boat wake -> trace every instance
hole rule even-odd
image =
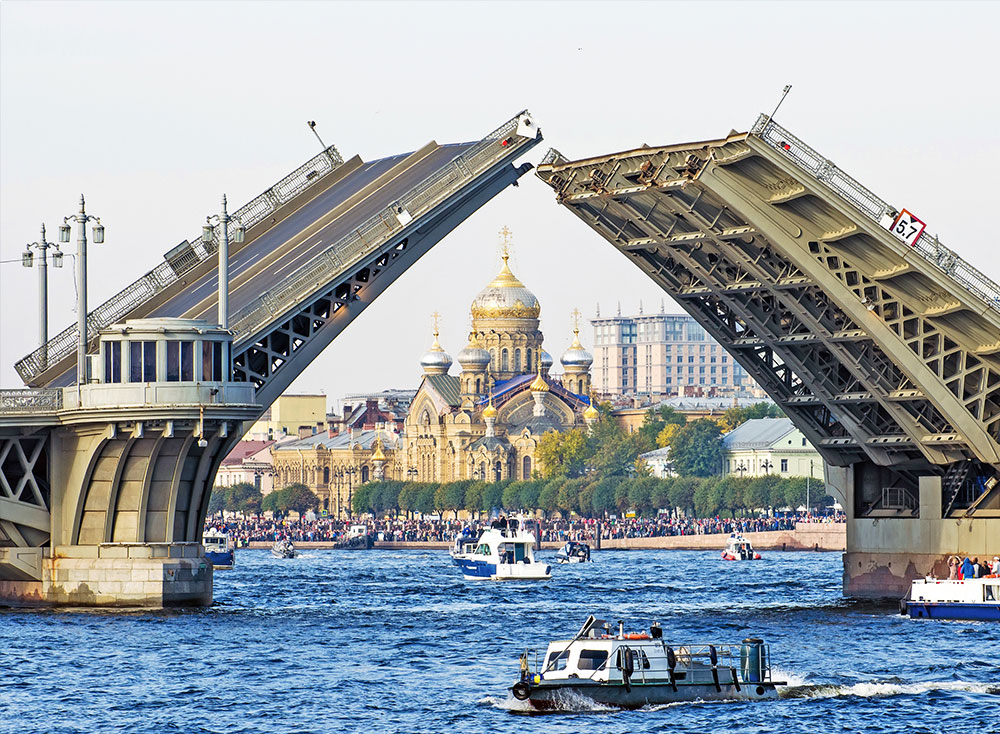
[[[489,696],[479,700],[478,704],[508,711],[512,713],[529,714],[560,713],[618,713],[620,709],[604,705],[571,691],[560,691],[556,708],[546,711],[540,711],[532,706],[528,700],[520,701],[509,695],[505,698]]]
[[[791,685],[778,691],[781,699],[808,698],[827,698],[850,697],[873,698],[903,695],[917,695],[935,691],[956,691],[1000,695],[1000,684],[959,681],[936,681],[909,683],[883,682],[872,681],[845,685]]]

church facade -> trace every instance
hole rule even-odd
[[[543,348],[543,335],[539,329],[540,305],[536,297],[512,273],[505,253],[500,273],[479,293],[471,305],[472,325],[467,344],[457,355],[457,374],[452,374],[453,361],[438,342],[437,328],[433,345],[420,361],[425,375],[406,416],[401,446],[394,454],[395,474],[419,482],[443,482],[467,479],[491,481],[532,478],[538,468],[535,452],[540,437],[549,430],[562,431],[591,424],[598,416],[589,399],[592,356],[580,345],[577,327],[573,343],[561,357],[563,375],[552,377],[553,359]]]

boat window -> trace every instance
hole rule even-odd
[[[520,562],[525,561],[526,555],[526,547],[524,543],[519,543],[514,545],[514,562]]]
[[[605,650],[585,650],[580,651],[579,661],[577,667],[581,670],[598,670],[605,664],[608,658],[608,652]]]
[[[550,653],[545,668],[547,670],[564,670],[567,666],[570,652],[567,650],[559,653]]]
[[[485,555],[490,555],[490,549],[488,544],[482,544],[478,546],[475,552],[476,554]]]
[[[650,664],[649,659],[643,651],[634,649],[630,650],[633,660],[633,669],[650,669]],[[622,663],[621,661],[622,651],[620,647],[616,659],[616,667],[620,669],[622,668]]]
[[[984,585],[984,601],[1000,601],[1000,586],[996,586]]]

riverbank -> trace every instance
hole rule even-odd
[[[801,550],[846,551],[846,523],[813,523],[797,522],[794,530],[782,530],[744,533],[756,550]],[[721,550],[725,545],[727,534],[713,534],[604,539],[600,543],[601,550]],[[404,549],[446,549],[451,547],[452,542],[391,542],[375,541],[375,549],[399,550]],[[295,541],[295,545],[299,550],[314,549],[328,549],[334,547],[332,542]],[[271,548],[272,542],[251,542],[249,548],[266,549]],[[555,550],[562,546],[563,542],[543,542],[541,548]]]

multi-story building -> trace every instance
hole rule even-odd
[[[276,440],[284,436],[294,436],[305,437],[322,431],[326,428],[327,398],[322,394],[282,394],[253,425],[245,437],[252,440]]]
[[[760,389],[745,371],[691,316],[665,313],[642,314],[635,316],[597,317],[590,322],[594,328],[594,347],[593,384],[596,391],[603,396],[632,395],[665,396],[682,395],[731,395],[735,393],[751,393]]]

